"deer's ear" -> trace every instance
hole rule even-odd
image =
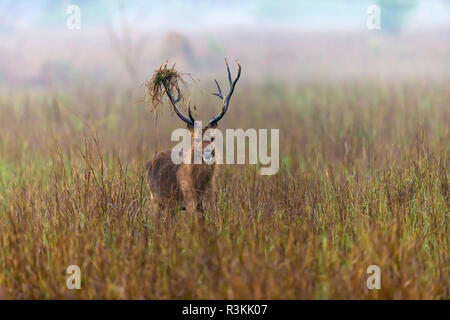
[[[217,128],[218,123],[216,122],[212,123],[214,124],[209,125],[209,129],[210,128],[214,129]]]

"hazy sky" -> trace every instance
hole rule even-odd
[[[365,28],[366,12],[367,7],[377,1],[355,0],[317,0],[313,1],[293,0],[250,0],[246,1],[228,0],[224,1],[218,0],[133,0],[123,1],[127,17],[132,21],[134,26],[154,30],[181,29],[185,31],[196,31],[208,28],[222,29],[242,27],[255,28],[263,27],[270,28],[291,28],[305,30],[336,30]],[[108,21],[116,20],[120,1],[116,0],[60,0],[37,0],[33,1],[15,0],[0,0],[0,27],[7,28],[24,28],[40,26],[55,27],[59,25],[64,25],[67,17],[66,8],[71,4],[76,4],[81,8],[82,18],[82,24],[90,26],[102,25]],[[433,28],[450,26],[450,0],[417,0],[417,7],[409,13],[407,20],[406,28]]]

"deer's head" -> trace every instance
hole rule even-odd
[[[225,97],[222,93],[219,83],[215,80],[218,91],[217,93],[211,93],[220,98],[222,102],[222,108],[220,113],[209,121],[208,125],[203,128],[201,132],[201,137],[194,137],[194,132],[195,120],[192,114],[190,106],[189,105],[188,112],[188,116],[185,116],[179,109],[177,104],[181,99],[181,93],[179,88],[177,88],[177,98],[174,98],[169,88],[165,86],[166,93],[169,98],[173,108],[173,110],[182,121],[186,123],[189,130],[190,130],[192,139],[202,139],[202,151],[204,151],[215,139],[213,131],[207,129],[215,129],[218,123],[224,116],[228,109],[230,100],[232,95],[234,91],[235,86],[239,79],[241,74],[241,66],[237,60],[238,69],[238,73],[236,78],[232,80],[231,74],[227,60],[225,59],[227,69],[228,77],[230,88],[228,93]],[[206,140],[201,138],[205,136]]]

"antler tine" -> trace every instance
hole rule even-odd
[[[193,117],[191,113],[190,106],[188,112],[189,118],[188,118],[178,109],[177,104],[181,99],[181,92],[179,88],[177,86],[177,93],[178,95],[176,99],[174,99],[169,88],[164,84],[164,86],[166,93],[170,100],[174,111],[178,116],[178,117],[186,123],[191,126],[194,126],[195,119]]]
[[[234,91],[235,86],[240,77],[241,73],[241,66],[237,60],[236,61],[238,65],[238,73],[236,78],[233,82],[232,80],[231,73],[229,67],[227,59],[225,57],[226,66],[227,68],[228,78],[230,86],[230,90],[227,96],[223,97],[220,87],[217,81],[215,80],[216,84],[218,88],[218,93],[213,93],[213,95],[215,95],[222,99],[222,109],[220,113],[209,122],[208,126],[210,127],[215,125],[224,115],[227,111],[229,104],[229,102]]]
[[[176,103],[180,101],[181,97],[181,93],[179,88],[177,88],[177,98],[173,101]]]
[[[231,87],[233,83],[232,80],[231,73],[230,71],[228,62],[226,58],[225,59],[226,64],[228,75],[229,84]]]
[[[217,96],[222,99],[223,99],[223,97],[221,89],[219,83],[218,84],[217,80],[214,80],[216,84],[218,91],[218,93],[210,93],[213,95]]]

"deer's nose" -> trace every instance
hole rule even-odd
[[[206,162],[208,162],[212,161],[215,154],[214,150],[205,150],[203,153],[203,157]]]

